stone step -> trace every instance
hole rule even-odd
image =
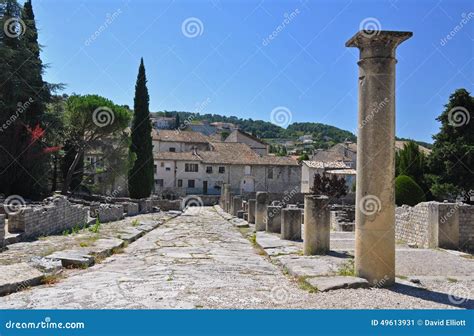
[[[92,246],[85,248],[86,253],[93,256],[95,259],[98,258],[102,259],[107,257],[113,254],[114,250],[124,247],[124,242],[122,239],[114,238],[109,238],[107,239],[99,239],[92,244]]]
[[[137,228],[125,228],[119,232],[119,238],[123,240],[128,243],[131,243],[142,237],[145,233],[145,231],[136,229]]]
[[[81,249],[83,250],[69,250],[57,251],[45,257],[46,258],[56,260],[60,260],[63,267],[76,267],[80,268],[92,266],[95,261],[93,256],[89,255],[87,250]]]
[[[16,263],[18,264],[4,265],[0,265],[0,296],[1,296],[34,286],[41,284],[43,275],[40,271],[26,263]]]
[[[368,281],[362,278],[349,276],[333,276],[329,277],[321,277],[307,278],[306,280],[311,286],[315,287],[318,291],[323,292],[340,289],[345,289],[352,288],[350,289],[362,288],[366,288],[370,287]]]

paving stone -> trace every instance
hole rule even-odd
[[[341,266],[348,262],[348,258],[328,256],[300,256],[284,255],[273,258],[278,262],[293,276],[302,277],[328,276],[337,274]]]
[[[114,238],[107,239],[99,239],[94,242],[92,246],[85,248],[86,253],[95,257],[101,258],[105,258],[111,255],[115,249],[121,248],[124,246],[124,242],[122,239]]]
[[[19,264],[5,265],[0,265],[0,296],[40,284],[43,277],[43,273],[31,266],[26,263],[17,263]]]
[[[129,243],[133,242],[143,236],[146,232],[142,230],[139,230],[133,227],[131,228],[126,228],[120,231],[118,235],[120,239],[122,239],[128,243]]]
[[[346,289],[353,288],[351,289],[364,288],[368,288],[369,284],[367,280],[358,277],[344,276],[333,276],[329,277],[319,277],[309,278],[305,280],[312,286],[318,289],[318,291],[323,292],[339,289]]]
[[[302,244],[300,243],[287,240],[282,240],[278,234],[273,234],[265,232],[257,232],[256,236],[256,240],[259,245],[264,249],[284,247],[299,247],[299,250],[303,249],[302,248]]]
[[[94,264],[94,257],[88,254],[86,250],[65,250],[61,251],[57,251],[47,256],[45,258],[60,260],[64,268],[65,267],[88,267]]]
[[[59,273],[62,269],[62,264],[60,260],[51,259],[37,256],[36,256],[31,259],[31,265],[36,268],[45,273],[54,274]]]

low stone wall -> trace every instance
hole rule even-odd
[[[91,216],[94,217],[98,218],[101,223],[109,222],[123,219],[124,217],[124,209],[123,205],[113,204],[100,204],[99,206],[95,208],[93,212],[91,210]]]
[[[474,242],[474,207],[458,203],[424,202],[412,207],[406,205],[396,208],[396,225],[395,229],[396,239],[425,248],[434,248],[438,247],[442,248],[453,249],[472,250]]]
[[[139,209],[140,213],[145,214],[143,213],[148,213],[153,212],[153,203],[151,199],[139,199],[138,201]]]
[[[163,199],[161,200],[153,200],[153,205],[154,207],[158,207],[161,211],[178,210],[182,209],[181,208],[181,200],[171,200]]]
[[[355,206],[346,206],[336,205],[332,207],[330,213],[330,224],[332,229],[336,231],[355,231]]]
[[[131,202],[123,202],[119,204],[122,205],[125,213],[126,213],[127,216],[133,216],[139,214],[139,206],[137,203]]]
[[[24,233],[26,238],[33,238],[61,232],[72,228],[76,226],[82,226],[87,222],[88,216],[87,217],[88,209],[81,205],[73,205],[63,196],[59,196],[52,198],[45,199],[45,205],[32,207],[32,206],[22,208],[18,213],[9,215],[8,224],[8,228],[9,232]]]
[[[459,220],[459,245],[461,250],[474,251],[474,206],[464,205],[459,206],[459,212],[458,216]]]

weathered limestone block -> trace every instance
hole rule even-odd
[[[268,199],[268,193],[266,192],[257,192],[256,195],[256,204],[255,219],[256,231],[265,231],[266,227],[265,219],[266,215],[266,210]]]
[[[232,214],[233,216],[237,216],[239,211],[243,210],[242,209],[242,196],[238,195],[232,197]]]
[[[301,241],[301,209],[282,209],[281,214],[281,239],[291,240],[296,241]]]
[[[124,210],[122,205],[108,204],[101,204],[95,211],[95,215],[99,220],[99,221],[103,223],[107,222],[120,220],[124,218]]]
[[[42,281],[43,275],[40,271],[31,266],[26,263],[17,263],[19,264],[4,265],[0,265],[0,296],[4,295],[21,290],[26,289],[31,286],[39,285]]]
[[[138,201],[139,209],[140,213],[145,214],[143,213],[148,213],[153,212],[153,203],[151,199],[139,199]]]
[[[470,252],[474,251],[474,206],[464,205],[459,206],[459,236],[460,238],[459,243],[459,247],[461,250],[470,251]]]
[[[304,233],[304,254],[308,255],[327,254],[330,249],[330,221],[328,204],[329,206],[329,198],[326,196],[320,196],[310,195],[305,197],[304,216],[304,224],[305,228]]]
[[[254,224],[255,222],[255,217],[256,203],[256,199],[249,199],[248,202],[248,222]]]
[[[122,207],[123,205],[124,211],[127,215],[128,216],[134,216],[138,214],[139,214],[139,207],[137,203],[131,202],[125,202],[121,203]]]
[[[281,213],[282,207],[280,206],[267,206],[266,225],[266,230],[267,232],[276,233],[281,233]]]

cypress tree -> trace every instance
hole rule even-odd
[[[153,163],[152,140],[151,133],[152,129],[149,110],[149,96],[146,84],[147,83],[144,64],[142,58],[140,64],[135,88],[134,109],[134,114],[131,132],[131,142],[130,151],[136,159],[129,172],[128,181],[130,198],[142,198],[149,197],[153,189],[154,180]]]

